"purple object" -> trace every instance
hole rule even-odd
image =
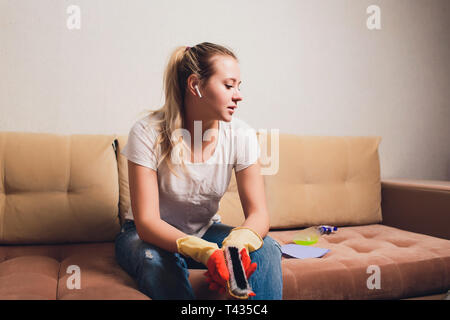
[[[301,259],[312,258],[319,258],[323,256],[331,250],[327,249],[314,247],[295,244],[287,244],[282,246],[281,247],[282,253],[288,255],[292,257]]]

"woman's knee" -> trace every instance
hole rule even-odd
[[[274,252],[274,254],[279,255],[281,256],[282,252],[281,251],[281,247],[279,243],[275,240],[269,236],[267,236],[262,240],[264,240],[263,244],[263,248],[265,246],[270,250]]]
[[[181,263],[174,253],[172,253],[160,248],[144,242],[142,242],[136,250],[135,254],[139,264],[150,266],[155,270],[161,270],[161,273],[168,269],[172,269],[174,265]]]
[[[116,259],[120,266],[126,270],[131,276],[139,276],[143,271],[145,274],[148,269],[155,273],[164,272],[164,269],[177,262],[173,254],[141,240],[135,231],[130,230],[116,238],[115,249]]]
[[[135,268],[133,268],[134,260],[134,252],[133,248],[137,246],[140,241],[139,237],[131,230],[126,231],[122,231],[116,236],[115,241],[115,257],[118,264],[129,273],[132,275],[135,273]]]
[[[269,259],[267,258],[281,260],[282,253],[280,244],[275,240],[269,236],[267,236],[263,238],[263,245],[260,249],[256,250],[253,254],[260,257],[264,257],[264,259]]]

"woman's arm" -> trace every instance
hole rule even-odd
[[[260,172],[260,166],[258,162],[236,173],[236,179],[239,195],[244,213],[246,219],[242,225],[248,227],[258,233],[263,239],[269,231],[269,216],[266,204],[266,202],[263,177]]]
[[[187,236],[186,234],[164,221],[160,218],[159,205],[159,196],[157,174],[155,170],[128,161],[128,172],[130,195],[131,205],[137,232],[140,238],[144,241],[155,245],[170,252],[178,252],[176,241],[178,239]]]

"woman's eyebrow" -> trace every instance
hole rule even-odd
[[[238,81],[234,78],[231,77],[226,79],[230,79],[234,81],[232,82],[234,82]],[[243,82],[241,81],[238,83],[240,84]]]

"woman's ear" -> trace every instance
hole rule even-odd
[[[192,92],[192,94],[198,93],[196,94],[201,98],[202,96],[199,89],[200,82],[198,79],[197,75],[193,74],[189,76],[187,80],[187,89]],[[193,92],[195,91],[195,93]]]

